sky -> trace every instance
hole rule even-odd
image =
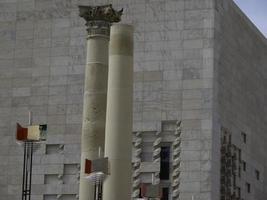
[[[234,0],[236,3],[241,9],[250,19],[258,28],[265,36],[267,39],[267,0]]]

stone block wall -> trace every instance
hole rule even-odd
[[[17,145],[14,139],[16,121],[26,126],[28,119],[28,110],[32,110],[33,124],[48,123],[48,139],[46,143],[41,145],[34,155],[33,178],[33,185],[32,189],[33,199],[75,199],[78,192],[78,174],[80,158],[80,142],[85,56],[86,36],[84,21],[78,15],[77,5],[97,5],[111,2],[110,1],[70,0],[32,0],[22,1],[13,0],[0,2],[0,39],[1,43],[0,58],[0,112],[1,142],[0,199],[20,200],[21,193],[22,159],[22,147]],[[197,199],[210,199],[211,186],[210,177],[211,158],[213,63],[213,31],[214,21],[212,0],[158,0],[154,1],[128,0],[112,1],[115,8],[124,8],[123,22],[133,24],[135,28],[135,64],[134,107],[134,131],[162,131],[162,121],[172,121],[182,120],[184,133],[182,145],[183,150],[181,190],[181,198],[191,200],[192,194]]]
[[[163,140],[170,141],[164,124],[182,121],[182,151],[180,195],[183,200],[199,199],[206,200],[219,198],[220,181],[219,160],[220,131],[221,126],[231,129],[235,136],[236,145],[241,147],[239,132],[246,132],[249,144],[242,146],[242,155],[246,156],[249,169],[252,173],[254,168],[259,170],[261,176],[264,177],[264,149],[253,148],[264,144],[264,110],[265,74],[266,59],[262,55],[266,54],[266,40],[262,39],[232,3],[212,0],[110,0],[1,0],[0,5],[0,149],[0,200],[20,200],[23,156],[22,147],[17,145],[14,138],[16,121],[25,126],[28,122],[28,111],[32,110],[33,124],[48,123],[48,139],[46,143],[39,146],[34,154],[32,200],[47,200],[58,199],[67,200],[77,198],[78,191],[80,152],[80,139],[81,129],[86,39],[85,22],[78,15],[78,5],[96,5],[110,3],[116,8],[124,8],[123,22],[133,24],[135,28],[134,39],[134,132],[166,132]],[[253,189],[251,194],[262,200],[264,194]],[[263,191],[265,181],[256,187],[258,191]],[[243,94],[244,87],[250,91]],[[255,133],[258,137],[250,137]],[[248,180],[252,180],[252,176]]]
[[[18,1],[0,1],[0,41],[1,45],[0,56],[1,83],[0,90],[1,162],[0,183],[1,187],[0,199],[7,200],[21,199],[22,170],[23,158],[23,147],[17,145],[15,141],[15,122],[27,125],[28,117],[28,110],[32,110],[33,124],[48,123],[48,139],[46,143],[39,145],[39,149],[34,153],[33,168],[33,174],[32,199],[55,199],[59,197],[63,199],[75,199],[78,189],[78,174],[80,158],[80,142],[83,88],[85,57],[86,33],[83,20],[78,17],[76,2],[68,0],[52,0],[44,1],[40,0]]]
[[[237,177],[236,187],[241,189],[241,199],[248,199],[261,200],[266,199],[266,156],[266,119],[266,94],[267,40],[256,28],[231,0],[225,1],[216,1],[215,12],[215,54],[214,77],[216,81],[214,83],[214,134],[213,141],[214,147],[220,145],[221,128],[226,128],[231,134],[232,138],[232,142],[241,152],[241,165],[240,176]],[[213,155],[214,174],[218,181],[220,164],[219,149],[214,148]],[[214,195],[218,195],[219,191],[214,189]],[[215,180],[213,185],[217,185],[220,183]]]
[[[183,131],[181,144],[182,150],[180,197],[185,200],[198,199],[211,199],[211,149],[212,127],[213,65],[213,1],[189,1],[149,1],[140,3],[142,13],[138,13],[138,20],[133,16],[133,23],[136,23],[135,58],[135,91],[134,114],[134,131],[146,132],[147,131],[162,131],[162,122],[168,122],[182,120]]]

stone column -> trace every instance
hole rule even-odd
[[[132,150],[132,122],[133,76],[133,28],[129,25],[116,24],[111,27],[109,54],[109,67],[108,84],[107,107],[106,128],[105,151],[105,155],[109,160],[110,174],[104,182],[103,191],[103,200],[131,200],[132,172],[131,160]]]
[[[111,23],[120,21],[122,11],[116,12],[110,4],[105,6],[98,6],[94,7],[88,6],[79,6],[80,16],[85,19],[88,33],[87,42],[87,57],[85,73],[84,98],[83,109],[82,134],[81,139],[81,166],[80,177],[79,200],[94,200],[94,185],[84,178],[85,174],[84,173],[85,159],[93,160],[98,158],[99,150],[100,148],[104,152],[105,130],[106,106],[107,87],[108,69],[108,51],[110,31],[110,27]]]

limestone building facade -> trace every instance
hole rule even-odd
[[[21,190],[23,155],[23,147],[18,145],[15,140],[16,121],[24,125],[28,123],[28,110],[32,112],[34,124],[48,124],[48,138],[46,143],[36,146],[33,163],[33,171],[32,200],[71,200],[78,199],[79,173],[84,73],[86,57],[86,38],[87,34],[83,19],[79,17],[78,5],[98,5],[112,3],[115,8],[124,8],[122,22],[134,24],[134,72],[133,177],[133,193],[140,187],[139,182],[152,183],[151,172],[156,172],[152,180],[161,182],[163,200],[224,200],[228,199],[251,200],[265,200],[267,196],[267,155],[267,124],[266,90],[267,82],[267,40],[255,27],[231,0],[39,0],[1,0],[0,5],[0,184],[0,200],[17,200],[21,198]],[[157,172],[158,167],[160,162],[161,171]]]

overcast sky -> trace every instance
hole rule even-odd
[[[267,0],[234,0],[241,9],[261,31],[265,36],[266,38],[267,36]]]

